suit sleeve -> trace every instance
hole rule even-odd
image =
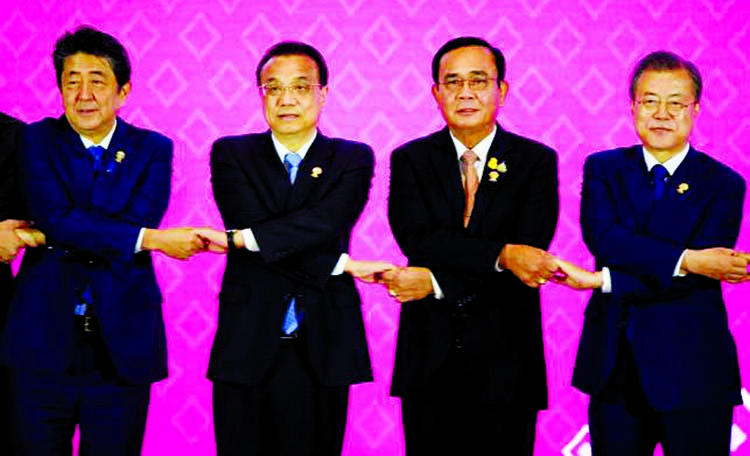
[[[474,282],[490,279],[496,272],[496,264],[500,253],[507,243],[524,244],[546,249],[553,237],[558,215],[557,170],[556,155],[552,152],[540,154],[524,178],[523,204],[518,213],[517,228],[511,237],[479,238],[464,237],[456,228],[452,219],[438,220],[431,213],[429,200],[431,193],[421,180],[420,167],[405,150],[401,149],[393,153],[391,164],[391,178],[389,200],[389,219],[395,238],[412,265],[429,267],[448,298],[459,295]]]
[[[614,178],[608,175],[602,160],[592,157],[586,159],[581,205],[581,223],[584,240],[597,261],[598,267],[608,266],[613,274],[613,293],[644,295],[663,291],[676,286],[680,288],[692,286],[696,282],[704,282],[706,278],[693,276],[683,277],[674,277],[674,269],[684,249],[701,249],[711,247],[734,247],[739,231],[745,190],[744,181],[733,173],[721,178],[718,190],[712,195],[710,203],[704,208],[698,223],[689,239],[683,243],[638,232],[622,223],[611,186]]]
[[[232,147],[219,141],[214,145],[211,156],[212,178],[214,196],[227,228],[251,228],[260,248],[259,256],[270,266],[292,275],[292,277],[321,286],[329,277],[341,254],[345,252],[349,245],[339,245],[342,240],[348,240],[350,232],[362,211],[367,200],[373,172],[374,161],[372,150],[364,145],[337,152],[336,159],[342,166],[333,183],[321,197],[298,209],[272,215],[257,189],[249,185]]]
[[[15,219],[22,218],[22,207],[20,194],[18,190],[17,167],[16,157],[22,123],[4,115],[0,120],[0,221],[15,218]]]
[[[173,147],[171,141],[159,135],[152,135],[149,140],[142,140],[137,145],[137,159],[143,161],[138,167],[138,175],[124,177],[132,180],[132,187],[128,196],[129,200],[125,210],[117,214],[107,215],[75,202],[73,196],[75,182],[65,182],[70,177],[63,177],[61,169],[55,166],[50,154],[67,152],[54,147],[48,132],[36,124],[27,128],[24,137],[24,152],[21,163],[22,188],[31,218],[52,243],[112,259],[128,262],[132,260],[138,235],[142,227],[153,228],[157,227],[166,210],[169,198]]]

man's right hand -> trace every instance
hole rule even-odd
[[[22,239],[18,235],[16,230],[28,227],[31,224],[27,221],[8,219],[0,222],[0,261],[7,263],[11,262],[26,245]]]
[[[600,289],[602,286],[603,280],[601,271],[591,272],[569,262],[557,257],[556,261],[559,267],[559,273],[552,277],[551,280],[556,283],[567,286],[573,289],[579,290]]]
[[[559,269],[554,256],[543,250],[531,246],[523,245],[507,244],[503,249],[498,260],[500,268],[509,270],[521,280],[525,284],[530,287],[537,288],[547,282],[555,273]]]
[[[206,250],[205,238],[201,234],[200,230],[192,228],[173,228],[169,229],[146,229],[143,238],[141,248],[143,250],[159,251],[173,258],[185,260],[198,253]]]
[[[378,261],[356,260],[349,258],[343,270],[354,277],[367,283],[373,283],[377,282],[384,272],[397,268],[398,266],[388,262],[382,261]]]
[[[26,227],[28,228],[19,228],[15,229],[15,234],[24,242],[25,246],[33,248],[41,246],[46,244],[46,236],[40,231],[36,229]]]
[[[702,275],[714,279],[734,284],[745,282],[750,280],[747,270],[748,261],[750,261],[750,254],[745,253],[721,247],[698,250],[687,250],[683,258],[681,269],[681,273],[689,273]]]

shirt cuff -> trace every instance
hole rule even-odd
[[[342,253],[339,259],[332,272],[331,271],[331,276],[336,276],[340,275],[344,273],[345,266],[349,259],[349,255],[346,253]]]
[[[145,227],[140,229],[139,234],[137,238],[135,246],[134,253],[138,253],[142,250],[142,246],[143,238],[145,234],[146,229]]]
[[[612,284],[610,271],[607,267],[603,267],[601,273],[602,271],[602,280],[601,293],[612,293]]]
[[[498,272],[502,272],[504,269],[501,267],[500,262],[500,255],[499,255],[496,261],[495,266],[495,270]]]
[[[430,270],[430,278],[432,283],[434,294],[434,298],[438,300],[443,299],[444,295],[433,273]]]
[[[259,246],[250,227],[245,229],[241,230],[241,235],[242,235],[245,246],[246,249],[253,252],[259,252],[260,250]]]
[[[673,273],[674,278],[675,277],[683,277],[687,275],[686,273],[684,274],[680,272],[681,270],[681,265],[687,252],[685,249],[679,258]]]

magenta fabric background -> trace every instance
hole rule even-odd
[[[634,62],[646,53],[664,47],[696,61],[705,79],[705,94],[693,144],[749,176],[750,159],[745,150],[750,139],[750,0],[631,0],[512,0],[393,0],[389,1],[331,0],[244,1],[240,0],[0,0],[0,110],[29,122],[62,112],[50,56],[56,37],[80,24],[91,24],[120,38],[133,58],[133,92],[121,114],[127,121],[165,133],[176,142],[171,205],[162,226],[222,226],[211,194],[208,161],[210,145],[219,136],[265,129],[253,73],[262,51],[282,38],[308,41],[320,49],[328,60],[332,78],[321,127],[325,134],[365,141],[377,154],[376,174],[368,205],[354,233],[351,252],[354,257],[404,262],[390,232],[385,213],[390,153],[395,146],[441,127],[443,122],[430,95],[430,60],[437,48],[450,38],[464,34],[482,36],[502,48],[507,57],[510,92],[499,119],[506,128],[555,146],[560,158],[561,215],[551,252],[591,267],[591,258],[581,240],[578,215],[583,158],[593,151],[636,142],[628,112],[627,77]],[[170,354],[170,378],[154,385],[143,454],[209,455],[215,453],[211,406],[211,383],[204,377],[215,328],[223,257],[205,255],[183,262],[156,256],[157,272],[163,292]],[[587,295],[547,284],[542,292],[551,409],[539,415],[536,455],[590,455],[586,430],[587,397],[569,386]],[[399,307],[377,286],[360,286],[376,382],[353,387],[344,455],[403,455],[399,402],[388,395]],[[726,288],[731,328],[737,341],[745,386],[750,384],[750,318],[746,304],[750,284]],[[732,450],[739,455],[750,455],[750,394],[742,389],[748,405],[736,408]],[[739,246],[750,250],[749,216],[743,225]]]

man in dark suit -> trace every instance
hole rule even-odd
[[[373,151],[364,144],[323,136],[317,129],[318,119],[328,92],[328,70],[319,52],[305,43],[282,42],[269,49],[257,65],[256,76],[270,132],[222,138],[214,143],[211,155],[212,179],[215,198],[227,229],[230,249],[220,296],[219,321],[207,376],[214,382],[214,414],[217,449],[219,455],[339,455],[342,448],[347,411],[349,385],[373,380],[360,307],[360,300],[352,276],[369,281],[391,264],[359,261],[348,258],[350,232],[367,200],[373,169]]]
[[[532,455],[537,412],[548,405],[541,323],[539,287],[553,276],[557,268],[553,257],[545,251],[553,236],[558,216],[557,154],[547,146],[501,129],[495,119],[508,91],[503,53],[480,38],[463,37],[448,41],[433,57],[433,94],[448,127],[400,146],[392,155],[388,219],[397,242],[409,260],[409,267],[383,274],[391,294],[402,303],[392,389],[392,395],[401,396],[407,455],[487,454],[488,449],[499,454]]]
[[[22,208],[20,195],[17,186],[17,166],[15,157],[20,129],[23,124],[19,121],[3,113],[0,113],[0,262],[0,318],[0,328],[4,327],[12,292],[12,272],[9,264],[20,252],[26,245],[16,231],[27,228],[29,223],[21,220]],[[0,454],[7,455],[12,455],[10,440],[10,428],[8,400],[7,370],[5,366],[0,366]]]
[[[729,455],[733,405],[741,404],[739,372],[735,345],[728,326],[720,282],[737,283],[747,281],[747,255],[733,250],[741,225],[745,182],[736,172],[689,145],[689,137],[700,108],[702,81],[698,69],[691,63],[670,52],[654,52],[639,61],[630,81],[631,112],[642,145],[595,153],[586,159],[581,206],[581,224],[585,242],[595,257],[598,273],[586,273],[561,261],[573,287],[595,289],[585,313],[585,320],[572,384],[590,396],[589,419],[593,453],[597,455],[651,455],[659,442],[667,455]]]
[[[130,91],[130,64],[124,48],[112,36],[84,26],[59,38],[52,56],[66,114],[58,119],[50,118],[26,126],[19,158],[19,181],[28,216],[44,234],[45,247],[26,250],[0,345],[0,360],[9,366],[14,449],[19,454],[69,454],[76,423],[80,425],[82,454],[136,455],[140,453],[149,400],[150,384],[167,376],[166,349],[160,294],[148,250],[159,250],[181,259],[205,248],[204,240],[224,233],[185,229],[155,230],[167,207],[170,189],[172,142],[158,133],[136,128],[116,116]]]

